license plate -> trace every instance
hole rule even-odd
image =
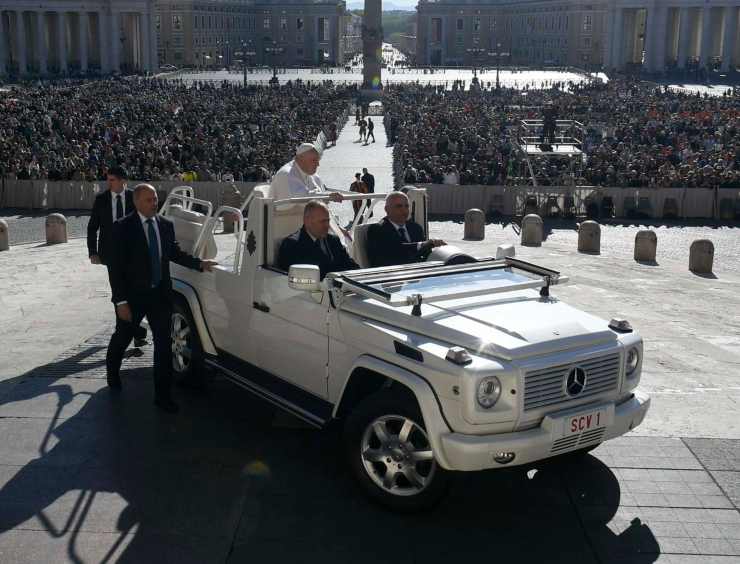
[[[607,409],[601,409],[566,417],[563,436],[568,436],[603,427],[607,424]]]

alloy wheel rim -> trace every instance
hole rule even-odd
[[[436,462],[425,430],[410,418],[399,415],[386,415],[377,418],[368,425],[363,434],[361,444],[361,459],[365,470],[373,482],[384,491],[393,495],[403,497],[418,495],[428,487],[432,480],[436,471]]]
[[[190,333],[190,328],[188,320],[181,313],[174,313],[172,317],[171,334],[171,339],[173,366],[174,370],[179,373],[187,372],[191,366],[192,353],[189,341]]]

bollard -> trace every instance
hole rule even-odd
[[[497,247],[496,254],[496,259],[499,260],[508,257],[515,257],[515,247],[512,245],[501,245]]]
[[[10,246],[9,241],[9,236],[8,225],[5,220],[0,219],[0,252],[9,250]]]
[[[634,260],[638,262],[656,262],[657,241],[657,237],[656,233],[650,230],[641,230],[636,235],[635,239]]]
[[[578,236],[578,252],[598,254],[600,253],[600,225],[596,222],[588,219],[580,224]]]
[[[540,216],[533,214],[529,214],[524,217],[522,221],[521,232],[521,244],[525,246],[541,246],[543,238],[543,221]]]
[[[465,214],[464,219],[464,240],[483,240],[485,235],[485,215],[482,210],[473,208],[468,210]]]
[[[46,241],[49,245],[53,244],[66,243],[68,242],[67,231],[67,221],[65,216],[58,213],[53,213],[47,216],[45,224],[46,234]]]
[[[231,185],[225,188],[222,199],[223,205],[227,205],[236,208],[240,208],[242,201],[241,193],[237,188],[235,184],[232,183]],[[230,214],[228,213],[223,215],[223,233],[234,233],[234,228],[235,218]]]
[[[714,246],[710,240],[703,239],[692,242],[690,247],[689,270],[697,274],[711,274],[713,266]]]

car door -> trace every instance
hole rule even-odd
[[[316,294],[289,289],[287,274],[269,266],[257,267],[255,275],[254,300],[250,329],[256,343],[256,357],[259,368],[318,398],[325,399],[327,395],[328,335],[327,323],[329,306],[326,294]]]

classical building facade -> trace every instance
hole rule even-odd
[[[204,68],[229,66],[244,56],[250,65],[311,66],[327,63],[342,63],[346,30],[346,9],[344,0],[157,0],[157,13],[155,25],[160,63]],[[254,53],[247,56],[234,53]]]
[[[673,67],[683,68],[688,65],[713,66],[728,70],[738,64],[738,8],[736,0],[617,0],[589,2],[585,0],[538,0],[523,2],[504,0],[420,0],[417,9],[417,60],[420,65],[494,65],[498,62],[525,65],[545,65],[550,64],[623,69],[632,65],[640,65],[649,72],[660,72]]]
[[[18,76],[36,75],[41,76],[96,70],[102,73],[148,71],[154,70],[158,66],[154,30],[154,0],[0,0],[0,75],[11,74]]]

